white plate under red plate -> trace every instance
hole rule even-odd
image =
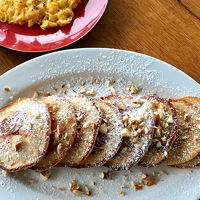
[[[108,0],[83,0],[81,4],[74,10],[75,14],[75,17],[72,23],[62,28],[55,28],[43,30],[38,26],[33,27],[29,28],[25,26],[16,25],[0,22],[0,46],[19,51],[30,52],[38,52],[49,51],[64,47],[73,43],[78,40],[84,36],[95,26],[102,16],[107,6]]]
[[[135,84],[141,89],[141,95],[152,93],[156,93],[162,97],[166,97],[177,98],[188,95],[196,96],[200,97],[200,85],[191,78],[179,70],[164,62],[148,56],[132,52],[110,49],[75,49],[51,53],[26,62],[11,70],[0,77],[0,107],[8,103],[12,97],[14,98],[26,96],[32,96],[33,92],[43,90],[52,92],[51,87],[55,87],[59,89],[63,83],[70,83],[75,90],[79,90],[85,88],[88,90],[94,88],[97,92],[98,96],[109,94],[108,87],[104,84],[100,84],[92,85],[91,79],[101,79],[108,77],[117,81],[113,86],[116,90],[122,89],[126,90],[131,84]],[[52,175],[48,181],[42,181],[37,173],[30,170],[10,175],[7,178],[0,174],[0,199],[11,200],[75,200],[83,198],[76,197],[69,191],[68,184],[75,179],[81,184],[86,184],[93,190],[94,195],[90,197],[85,197],[82,199],[101,200],[117,200],[121,199],[126,200],[197,200],[200,196],[200,169],[178,169],[161,166],[149,169],[138,167],[133,167],[131,171],[125,171],[113,172],[113,181],[102,180],[97,176],[102,172],[110,169],[99,167],[101,168],[81,169],[59,168],[53,169]],[[130,185],[130,181],[137,181],[141,179],[141,172],[146,173],[159,172],[161,169],[167,171],[168,175],[164,174],[158,177],[158,182],[156,186],[146,187],[142,190],[135,192]],[[3,87],[11,87],[11,92],[5,92]],[[79,85],[81,80],[87,81],[84,87]],[[118,194],[122,191],[126,191],[126,195],[122,197]],[[122,184],[129,187],[126,189],[121,189]],[[65,191],[59,191],[58,188],[64,187]],[[35,181],[31,184],[27,181],[31,179]],[[93,181],[97,182],[96,186],[92,186]],[[70,89],[66,89],[68,93]]]

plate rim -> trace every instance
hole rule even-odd
[[[190,81],[191,81],[198,86],[199,84],[199,83],[187,74],[176,67],[164,61],[157,58],[153,57],[152,56],[137,52],[133,51],[120,49],[114,48],[75,48],[73,49],[68,49],[57,51],[46,53],[48,54],[41,55],[37,57],[33,58],[18,65],[17,65],[11,69],[1,75],[0,74],[0,79],[4,78],[6,76],[11,73],[15,72],[15,70],[18,70],[24,67],[27,68],[26,64],[30,63],[31,62],[39,60],[52,55],[60,54],[64,54],[69,52],[78,51],[78,52],[81,51],[112,51],[127,53],[133,54],[144,57],[145,59],[145,57],[149,59],[153,60],[157,62],[159,62],[167,66],[173,70],[180,74],[186,78],[190,79]]]

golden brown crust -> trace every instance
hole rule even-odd
[[[112,103],[118,107],[123,117],[124,123],[125,128],[123,133],[124,138],[121,147],[115,156],[108,161],[105,165],[113,169],[118,170],[126,170],[137,164],[147,151],[152,140],[153,136],[154,126],[153,113],[150,104],[146,101],[140,99],[136,99],[129,96],[110,95],[106,97],[101,97],[107,102]],[[125,134],[129,133],[128,135],[124,135]]]
[[[143,157],[138,164],[139,166],[148,167],[153,167],[161,163],[161,161],[165,159],[166,158],[169,151],[170,150],[175,139],[177,126],[177,116],[176,111],[174,107],[168,100],[155,96],[147,96],[143,97],[152,103],[153,107],[155,124],[156,126],[154,134],[153,142],[149,148],[148,152]],[[168,124],[168,119],[170,119],[171,118],[170,124],[169,122]]]
[[[173,104],[177,111],[177,137],[173,144],[172,148],[169,152],[169,156],[166,160],[162,162],[162,164],[167,165],[176,165],[180,164],[185,163],[194,158],[199,154],[200,150],[200,133],[199,122],[198,118],[200,113],[196,106],[189,102],[184,98],[183,99],[171,100],[170,100],[172,104]]]
[[[38,163],[42,158],[45,154],[49,143],[51,122],[49,113],[47,108],[45,104],[33,99],[25,98],[20,98],[15,101],[0,109],[0,167],[8,171],[18,171],[29,168]]]
[[[76,134],[77,129],[76,128],[76,120],[74,107],[65,98],[54,96],[50,96],[39,100],[42,102],[46,104],[50,113],[52,125],[49,146],[45,155],[41,161],[36,165],[32,167],[32,169],[40,171],[44,171],[54,166],[63,159],[67,152],[71,147],[74,141]]]
[[[59,166],[69,166],[74,167],[79,165],[83,160],[87,158],[93,149],[101,122],[102,118],[102,116],[101,111],[97,108],[92,99],[82,96],[74,96],[72,97],[67,97],[68,100],[74,105],[77,115],[79,115],[78,117],[82,116],[78,122],[77,120],[78,129],[78,133],[76,138],[72,147],[67,153],[65,157],[56,165]]]
[[[180,168],[180,169],[191,168],[199,168],[200,166],[200,155],[199,153],[196,157],[191,160],[190,160],[187,162],[181,164],[175,165],[171,165],[171,167]]]
[[[189,160],[189,161],[182,164],[180,164],[172,166],[172,167],[179,168],[196,168],[200,167],[200,152],[196,157],[191,160]],[[195,97],[187,96],[189,97],[184,97],[180,99],[183,100],[192,104],[196,109],[200,109],[200,98],[196,97]],[[200,123],[200,117],[198,118],[199,120],[199,125]]]
[[[101,166],[116,154],[120,147],[122,142],[122,139],[121,132],[123,129],[122,117],[117,107],[107,103],[100,99],[94,99],[95,104],[99,107],[102,112],[103,118],[102,122],[96,141],[95,146],[93,150],[89,156],[83,161],[81,163],[78,167],[82,168],[85,167],[92,167]]]

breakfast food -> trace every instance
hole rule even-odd
[[[186,97],[174,100],[172,99],[168,100],[155,96],[136,97],[120,95],[111,95],[99,98],[93,98],[81,96],[77,95],[60,97],[55,95],[39,99],[25,98],[21,98],[0,109],[0,167],[7,171],[13,172],[23,170],[28,168],[40,171],[45,180],[50,176],[49,169],[54,166],[65,166],[81,168],[84,167],[107,166],[116,170],[126,170],[137,164],[141,166],[154,166],[160,164],[167,165],[178,168],[191,168],[200,167],[200,120],[199,116],[200,112],[200,98],[194,97]],[[110,178],[110,171],[100,176],[104,179]]]
[[[196,168],[200,167],[200,155],[199,153],[196,157],[191,160],[190,160],[187,162],[180,164],[174,165],[171,167],[182,168]]]
[[[72,147],[58,165],[59,166],[78,166],[82,161],[88,157],[92,150],[94,146],[101,122],[102,119],[101,112],[96,106],[92,100],[83,96],[76,96],[68,98],[67,98],[74,106],[76,111],[77,129],[77,136]]]
[[[162,164],[167,165],[176,165],[184,163],[189,161],[197,156],[200,152],[200,126],[199,115],[200,113],[196,106],[195,106],[191,103],[187,101],[183,98],[184,99],[172,100],[171,101],[171,102],[174,106],[177,112],[177,137],[173,144],[172,148],[169,152],[168,154],[168,158],[164,161],[163,160]]]
[[[26,24],[29,28],[36,24],[40,25],[41,28],[44,29],[60,26],[64,26],[72,22],[74,15],[73,9],[77,7],[80,2],[80,0],[42,0],[38,1],[32,0],[4,0],[0,1],[0,21],[16,24],[22,25]]]
[[[154,125],[153,114],[151,104],[147,101],[140,99],[135,99],[131,97],[127,96],[112,95],[102,98],[107,102],[112,103],[117,106],[121,113],[123,118],[124,128],[121,133],[123,137],[122,145],[117,154],[106,163],[105,165],[114,169],[130,169],[132,166],[137,164],[148,150],[149,146],[151,143],[153,137]]]
[[[155,126],[155,130],[153,139],[152,143],[149,148],[148,151],[140,161],[139,164],[141,166],[145,166],[152,167],[158,165],[163,159],[167,158],[169,150],[170,150],[176,135],[176,111],[174,107],[170,102],[165,99],[155,96],[146,96],[144,98],[151,102],[154,114]]]
[[[50,96],[39,100],[42,102],[46,104],[50,113],[51,119],[51,132],[49,145],[47,151],[45,155],[39,163],[32,167],[32,169],[43,171],[44,171],[54,166],[60,161],[61,161],[71,147],[74,141],[76,134],[76,122],[75,111],[71,104],[65,99],[61,97],[54,96]]]
[[[86,167],[101,166],[107,161],[115,155],[120,147],[122,142],[122,138],[121,133],[123,129],[122,117],[119,111],[116,107],[111,105],[100,99],[94,99],[95,104],[99,107],[102,113],[102,121],[96,141],[95,146],[93,150],[89,156],[83,161],[82,161],[78,167]]]
[[[0,167],[8,171],[18,171],[29,168],[33,166],[39,162],[45,154],[49,143],[51,122],[49,113],[46,105],[40,101],[27,98],[20,98],[12,103],[0,109]]]

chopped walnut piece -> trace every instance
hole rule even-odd
[[[4,90],[6,92],[10,92],[11,90],[11,88],[9,87],[5,87]]]
[[[18,152],[22,146],[23,142],[20,140],[16,140],[18,141],[13,141],[12,145],[15,151]]]
[[[92,195],[92,191],[86,186],[85,185],[83,189],[79,184],[78,184],[76,180],[74,180],[70,183],[69,184],[69,188],[71,192],[77,196],[84,196],[82,195],[90,196]]]
[[[40,177],[45,181],[47,181],[51,175],[51,170],[48,170],[40,172]]]
[[[135,85],[131,85],[128,89],[128,91],[132,94],[137,94],[139,91],[138,87]]]
[[[130,137],[131,135],[131,133],[129,129],[125,128],[121,131],[121,136],[126,137]]]
[[[61,126],[62,125],[58,124],[56,130],[55,129],[54,134],[55,138],[59,138],[61,134]]]
[[[65,188],[61,187],[56,189],[60,190],[58,191],[65,191]]]
[[[124,104],[123,103],[119,103],[118,106],[119,110],[125,110],[126,108]]]
[[[72,193],[77,196],[82,196],[83,195],[83,191],[80,189],[76,189],[72,190]]]
[[[86,96],[92,96],[96,95],[96,91],[93,89],[89,90],[86,94]]]
[[[80,187],[76,180],[72,180],[69,184],[69,188],[71,191],[76,189],[80,189]]]
[[[156,147],[159,148],[162,146],[161,141],[159,141],[156,143]]]
[[[83,114],[82,116],[81,112],[76,112],[76,119],[78,122],[82,120],[83,118]]]
[[[127,194],[123,191],[121,191],[120,194],[120,196],[125,196]]]
[[[59,145],[58,143],[57,149],[57,153],[60,154],[61,152],[61,148],[62,150],[63,146],[61,142]]]
[[[53,92],[57,92],[57,88],[53,87],[52,90]]]
[[[80,84],[82,86],[84,86],[86,84],[85,81],[81,81]]]
[[[99,131],[102,133],[106,134],[108,132],[108,128],[106,124],[104,122],[100,127]]]
[[[141,176],[141,178],[142,180],[147,178],[148,176],[148,175],[143,173]]]
[[[100,82],[100,80],[98,79],[93,79],[92,82],[92,84],[99,84]]]
[[[48,92],[44,92],[43,95],[45,97],[51,96],[52,95]]]
[[[85,195],[90,196],[92,195],[92,191],[90,190],[89,189],[87,186],[84,187],[85,191]]]
[[[129,117],[130,116],[126,115],[124,116],[123,117],[123,122],[127,121],[129,118]]]
[[[32,184],[36,182],[34,179],[29,179],[28,178],[27,183]]]
[[[132,180],[131,185],[133,188],[134,189],[137,191],[138,190],[142,190],[143,188],[143,186],[137,183],[134,183]]]
[[[79,92],[79,93],[89,97],[94,96],[96,95],[96,91],[93,89],[92,89],[88,91],[84,90],[86,89],[81,89]]]
[[[89,122],[87,122],[83,124],[83,128],[88,128],[91,124],[91,122],[87,121]]]
[[[107,171],[109,172],[103,172],[99,174],[99,178],[102,179],[112,180],[112,171]]]
[[[155,178],[148,178],[146,183],[144,184],[147,186],[151,186],[156,185],[157,182]]]
[[[173,123],[173,117],[171,116],[169,116],[168,120],[167,118],[167,123]]]

